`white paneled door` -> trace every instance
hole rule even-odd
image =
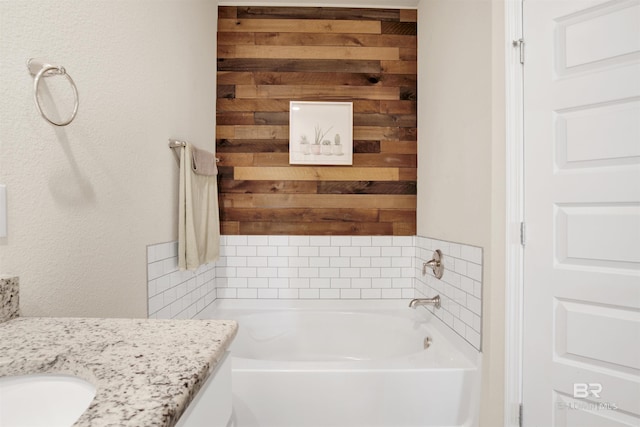
[[[583,427],[640,426],[640,0],[595,1],[524,0],[525,211],[526,232],[524,278],[523,419],[524,427]]]

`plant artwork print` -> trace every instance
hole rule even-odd
[[[353,109],[351,102],[324,102],[290,101],[290,138],[289,142],[290,164],[341,165],[352,165],[353,141],[353,127],[352,123]]]

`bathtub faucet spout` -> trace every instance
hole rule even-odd
[[[428,298],[416,298],[410,301],[409,306],[410,308],[414,308],[418,306],[420,306],[432,304],[435,308],[439,309],[441,306],[441,300],[439,295],[434,296],[436,297]]]

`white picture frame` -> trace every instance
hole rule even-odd
[[[290,101],[289,144],[290,164],[333,165],[353,165],[353,102]]]

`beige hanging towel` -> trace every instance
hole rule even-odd
[[[219,255],[220,232],[217,181],[217,168],[215,162],[215,155],[206,151],[198,149],[187,143],[180,151],[179,217],[178,232],[178,265],[181,270],[195,270],[201,265],[216,261]]]

